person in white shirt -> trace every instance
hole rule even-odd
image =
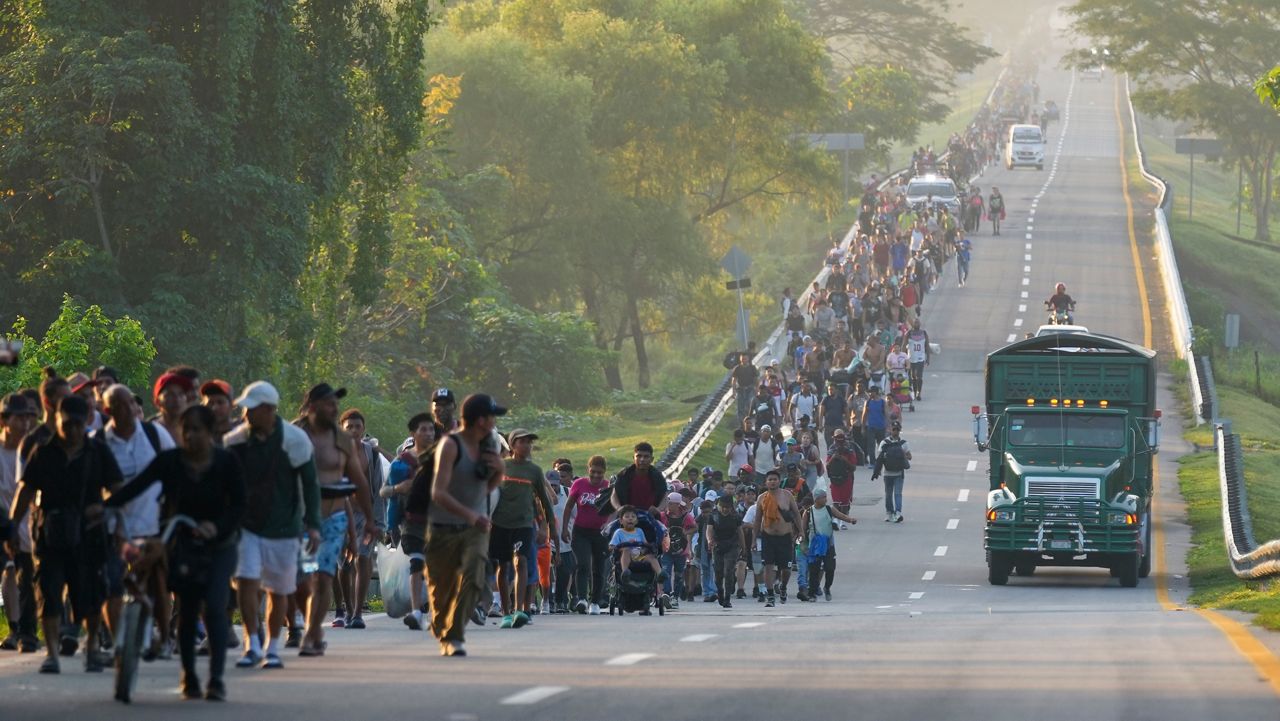
[[[121,470],[124,485],[143,472],[161,451],[176,448],[175,441],[163,426],[138,419],[134,411],[132,391],[124,384],[110,386],[104,395],[108,422],[92,434],[106,443]],[[113,528],[112,532],[131,538],[159,536],[160,530],[160,498],[162,484],[157,483],[123,506],[123,528]],[[165,572],[151,574],[154,596],[157,600],[153,612],[161,633],[151,651],[161,658],[170,658],[172,653],[170,621],[171,612]],[[122,607],[124,567],[118,554],[107,554],[106,574],[107,596],[104,612],[108,626],[114,634]]]
[[[745,439],[745,431],[741,429],[734,429],[733,438],[725,447],[725,459],[729,465],[727,477],[736,478],[739,470],[743,465],[749,465],[751,458],[751,450]]]

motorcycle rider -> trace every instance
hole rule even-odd
[[[1065,315],[1067,324],[1073,324],[1074,320],[1071,311],[1074,311],[1076,304],[1075,300],[1066,293],[1066,287],[1064,283],[1058,282],[1055,288],[1055,294],[1045,301],[1045,305],[1050,311],[1050,317],[1051,323],[1057,323],[1058,315]]]

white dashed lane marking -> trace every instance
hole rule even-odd
[[[1029,286],[1030,282],[1029,278],[1024,277],[1022,280],[1022,285],[1027,286]]]
[[[655,656],[657,654],[651,653],[631,653],[618,656],[605,661],[605,665],[610,666],[627,666],[635,664]]]
[[[765,625],[763,622],[746,622],[733,625],[732,628],[741,629],[747,629],[759,627]]]
[[[1019,308],[1019,312],[1026,312],[1027,308],[1027,304],[1020,304],[1018,308]]]
[[[1025,299],[1029,298],[1029,294],[1028,291],[1021,291],[1021,299]]]
[[[1015,342],[1017,338],[1016,334],[1010,334],[1007,338],[1007,343],[1011,343]]]
[[[924,573],[922,577],[922,581],[932,581],[936,576],[936,571],[930,570]]]
[[[919,600],[923,598],[925,592],[913,592],[909,594],[909,600]]]
[[[966,470],[971,472],[977,470],[978,460],[969,460],[966,465]]]
[[[506,705],[527,705],[536,703],[569,690],[569,687],[563,686],[537,686],[525,690],[502,699],[500,703]]]
[[[681,638],[679,642],[694,643],[703,642],[711,639],[717,637],[717,634],[695,634]]]
[[[945,544],[937,547],[933,555],[936,557],[942,557],[946,555],[948,548]]]
[[[1027,233],[1026,232],[1025,237],[1027,240],[1031,240],[1033,236],[1032,233]]]
[[[968,489],[960,489],[957,500],[959,502],[967,502],[969,498],[970,490]]]
[[[959,519],[949,519],[946,526],[947,530],[957,530],[959,523]]]
[[[1021,318],[1017,318],[1014,322],[1014,326],[1017,327],[1021,327],[1023,324],[1023,319]]]

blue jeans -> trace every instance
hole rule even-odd
[[[885,508],[887,513],[901,513],[903,504],[903,489],[905,478],[905,474],[890,475],[885,474],[883,478],[885,493]]]
[[[684,577],[687,564],[687,559],[683,553],[663,553],[660,559],[661,566],[666,575],[666,579],[664,583],[664,592],[669,595],[674,594],[677,599],[684,598],[685,582]]]
[[[717,594],[717,588],[716,577],[712,555],[704,544],[700,544],[702,547],[699,560],[699,566],[701,577],[703,596],[707,596]]]
[[[795,551],[798,588],[799,591],[807,591],[809,586],[808,579],[808,561],[806,551],[808,549],[799,548]]]
[[[736,392],[737,416],[739,422],[752,412],[751,402],[754,399],[755,389],[739,388]]]

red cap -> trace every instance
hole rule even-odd
[[[193,391],[194,387],[192,380],[186,376],[174,373],[165,373],[159,377],[155,383],[153,391],[153,399],[158,399],[163,390],[170,385],[175,385],[187,392]]]
[[[230,383],[221,379],[213,379],[202,384],[199,390],[201,396],[217,395],[220,394],[225,396],[229,399],[234,399],[234,395],[232,391],[232,387]]]
[[[745,471],[749,473],[754,473],[755,471],[754,467],[749,464],[744,464],[739,468],[739,472]]]

